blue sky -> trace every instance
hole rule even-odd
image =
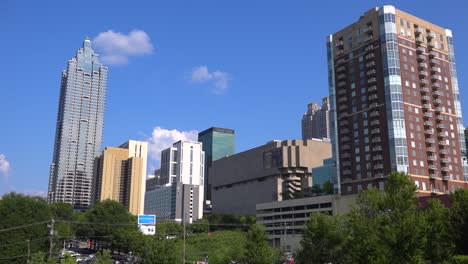
[[[47,190],[49,167],[51,161],[58,103],[60,74],[86,36],[95,39],[100,33],[108,32],[107,37],[125,38],[132,31],[138,30],[145,33],[148,38],[140,47],[143,51],[120,50],[128,62],[109,66],[108,91],[104,130],[104,146],[115,146],[129,139],[166,141],[173,138],[193,136],[198,131],[214,126],[236,129],[236,150],[240,151],[260,145],[270,140],[300,138],[300,120],[308,102],[318,101],[327,94],[327,79],[325,37],[358,19],[361,14],[372,7],[389,4],[439,25],[453,30],[464,119],[468,121],[468,94],[464,88],[468,83],[468,51],[463,49],[468,41],[467,5],[465,1],[303,1],[126,1],[34,1],[6,0],[0,2],[0,49],[2,53],[0,67],[0,104],[1,114],[0,145],[0,194],[11,191],[44,194]],[[194,69],[199,69],[196,83],[192,78]],[[153,167],[158,163],[155,157],[149,157]],[[104,45],[101,50],[116,51]],[[162,146],[153,146],[154,151]]]

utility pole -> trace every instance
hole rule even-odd
[[[54,226],[55,220],[53,219],[51,219],[50,230],[50,238],[49,255],[49,261],[52,257],[53,242],[53,238],[55,234]]]
[[[186,216],[186,213],[184,213],[183,222],[183,264],[187,263],[186,262],[186,218],[185,220]]]
[[[25,240],[27,241],[28,251],[27,263],[29,263],[30,259],[30,240],[29,239]]]

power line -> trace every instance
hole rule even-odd
[[[34,223],[20,226],[12,227],[4,229],[2,229],[1,228],[0,233],[3,232],[14,230],[25,228],[38,225],[49,223],[50,220],[46,220],[48,221],[38,222]]]

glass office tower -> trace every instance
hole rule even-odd
[[[102,142],[107,77],[108,69],[100,63],[98,54],[93,51],[90,39],[86,38],[74,57],[68,61],[68,69],[62,72],[61,85],[53,159],[50,170],[48,197],[49,202],[63,202],[71,204],[79,211],[90,207],[94,165],[94,158],[100,154]]]
[[[205,153],[205,200],[211,200],[211,185],[209,179],[209,169],[212,165],[213,161],[217,160],[226,156],[233,155],[235,150],[235,131],[231,129],[221,128],[216,127],[212,127],[208,129],[199,133],[198,137],[198,141],[203,143],[203,150]]]

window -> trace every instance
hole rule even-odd
[[[426,183],[424,182],[422,182],[423,191],[424,191],[428,190],[426,188]]]
[[[383,191],[384,189],[384,182],[380,181],[379,184],[379,189]]]

